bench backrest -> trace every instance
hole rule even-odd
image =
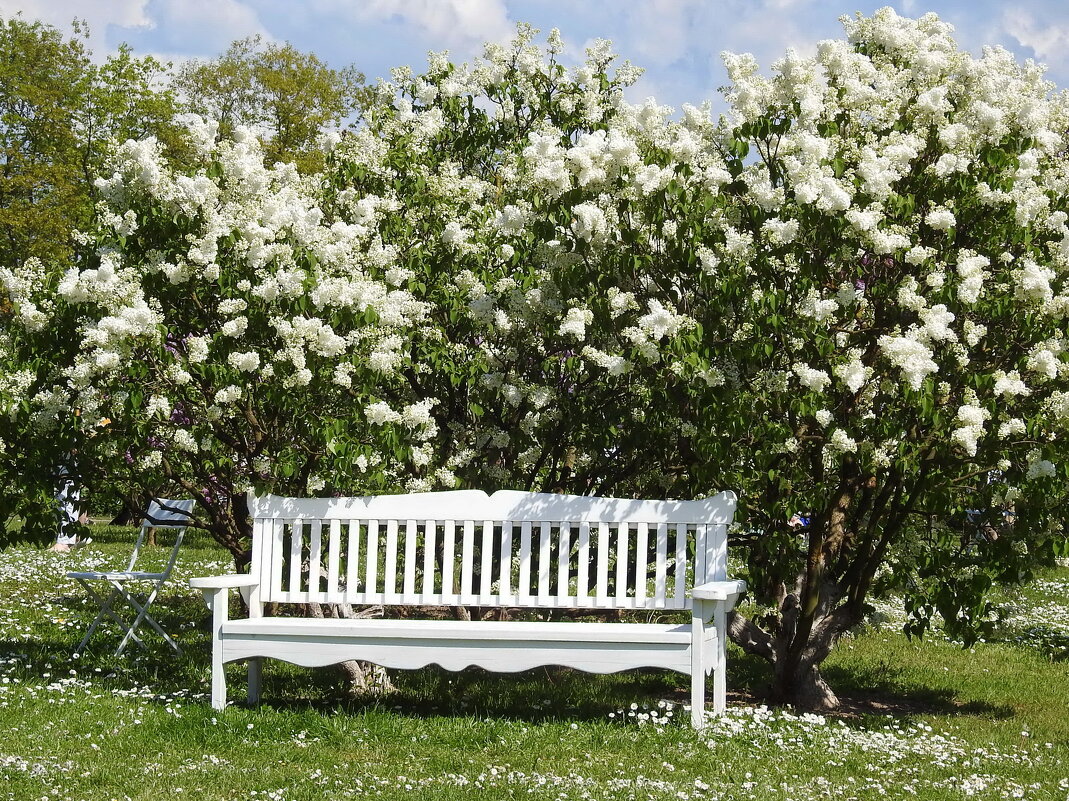
[[[489,496],[478,490],[457,491],[357,498],[301,499],[266,496],[249,498],[254,530],[251,571],[260,578],[260,602],[565,607],[599,609],[689,609],[686,588],[696,583],[727,578],[727,529],[733,518],[737,498],[730,492],[695,501],[635,500],[504,491]]]

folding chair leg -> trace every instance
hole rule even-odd
[[[137,611],[137,615],[120,645],[116,655],[121,654],[131,637],[140,642],[136,635],[136,631],[144,621],[148,623],[177,653],[181,654],[181,649],[147,612],[148,607],[156,597],[161,584],[157,584],[153,589],[142,605],[128,593],[123,590],[122,594],[127,603]]]
[[[81,653],[105,616],[107,616],[121,628],[129,631],[127,626],[117,614],[113,611],[112,606],[117,597],[126,595],[121,586],[113,583],[111,592],[106,601],[101,599],[86,581],[79,579],[89,596],[100,605],[100,610],[83,639],[79,644],[76,651]],[[139,645],[145,647],[143,641],[134,634],[132,639]],[[126,639],[117,654],[117,656],[125,645]]]
[[[76,652],[80,653],[83,652],[88,642],[96,630],[105,615],[110,613],[110,606],[113,600],[116,591],[113,590],[107,601],[102,601],[99,597],[86,582],[79,580],[87,591],[89,597],[97,603],[100,608],[95,618],[83,639],[76,648]]]

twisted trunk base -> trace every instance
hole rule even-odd
[[[840,705],[839,698],[821,674],[820,667],[840,637],[855,621],[856,616],[844,610],[838,610],[831,615],[823,617],[812,628],[800,655],[793,655],[788,633],[798,634],[793,625],[795,618],[789,613],[780,619],[780,628],[773,633],[766,630],[747,617],[734,612],[729,618],[728,629],[730,639],[747,652],[768,662],[774,672],[767,701],[779,705],[790,705],[798,709],[823,713],[835,711]]]
[[[790,705],[801,710],[823,713],[835,711],[839,706],[840,702],[838,697],[822,676],[817,665],[809,664],[800,666],[794,670],[785,670],[779,665],[774,665],[774,677],[769,699],[771,703],[779,705]]]

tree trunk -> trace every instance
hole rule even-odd
[[[384,695],[394,692],[395,688],[384,668],[380,666],[365,662],[352,660],[341,663],[337,666],[344,676],[346,680],[349,696],[356,698],[371,695]]]
[[[743,615],[733,612],[728,621],[730,638],[747,652],[766,660],[774,670],[768,700],[774,704],[788,704],[800,709],[818,712],[831,712],[839,706],[839,699],[820,673],[820,667],[843,634],[862,620],[859,608],[849,603],[829,608],[840,595],[834,588],[824,587],[824,602],[803,628],[797,625],[800,616],[799,593],[788,593],[781,602],[779,624],[768,632]]]
[[[380,666],[356,660],[349,660],[338,664],[338,668],[346,678],[348,694],[353,698],[367,695],[384,695],[396,690],[385,669]],[[372,607],[356,612],[350,604],[337,604],[323,605],[316,603],[308,603],[308,612],[311,617],[322,618],[337,618],[350,619],[372,617],[382,616],[382,607]]]
[[[820,674],[819,665],[804,661],[792,670],[786,663],[774,664],[774,679],[769,700],[774,704],[789,704],[799,709],[816,712],[831,712],[839,707],[839,698]]]

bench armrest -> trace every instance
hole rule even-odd
[[[206,605],[216,615],[217,610],[222,616],[219,620],[225,620],[229,594],[229,590],[234,589],[239,590],[245,603],[249,605],[253,590],[261,585],[259,579],[247,574],[230,574],[217,576],[193,578],[189,580],[189,584],[192,588],[200,590]],[[250,614],[258,614],[259,605],[255,604],[250,607]]]
[[[193,588],[203,590],[210,590],[255,587],[259,585],[259,579],[247,574],[230,574],[218,576],[194,578],[189,580],[189,585]]]
[[[695,586],[691,592],[692,598],[700,600],[723,601],[731,602],[730,608],[734,606],[734,602],[747,588],[746,582],[742,580],[728,580],[724,581],[714,581]]]

